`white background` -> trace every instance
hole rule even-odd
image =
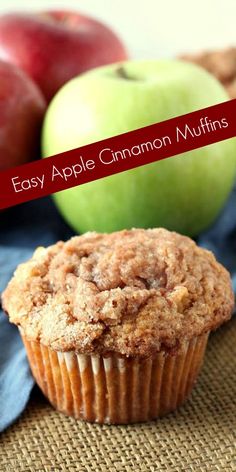
[[[62,1],[52,0],[0,0],[0,12],[15,10],[30,9],[57,8],[76,9],[101,19],[111,26],[118,32],[125,42],[131,55],[135,58],[172,56],[187,51],[198,51],[202,49],[211,49],[231,45],[236,45],[236,0],[66,0]]]

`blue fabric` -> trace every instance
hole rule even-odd
[[[28,259],[37,245],[42,245],[46,246],[55,242],[60,239],[65,240],[74,234],[63,221],[54,206],[50,197],[28,203],[1,213],[0,218],[0,292],[2,291],[11,277],[15,268],[19,263]],[[7,317],[0,310],[0,431],[12,424],[25,408],[34,383],[30,373],[25,353],[17,328],[9,324]],[[236,291],[236,188],[232,193],[224,210],[213,227],[197,238],[199,244],[213,251],[218,259],[231,271],[235,293]]]
[[[62,220],[55,208],[50,198],[46,198],[39,201],[30,202],[21,206],[10,209],[0,214],[0,294],[5,288],[15,269],[18,264],[30,258],[35,247],[39,245],[46,246],[55,242],[60,239],[65,240],[72,236],[72,232]],[[28,401],[34,382],[30,372],[24,348],[17,328],[9,323],[5,314],[0,309],[0,432],[13,423],[23,411]]]
[[[236,186],[231,195],[223,212],[213,226],[199,237],[197,242],[202,246],[212,251],[216,257],[231,273],[234,291],[236,294]]]

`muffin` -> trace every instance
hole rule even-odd
[[[212,253],[199,247],[190,238],[162,229],[134,229],[110,234],[88,233],[46,248],[38,248],[31,259],[18,267],[3,295],[3,305],[12,323],[18,325],[27,353],[34,378],[51,403],[60,411],[77,418],[100,423],[122,424],[151,420],[164,415],[180,406],[190,393],[202,363],[209,333],[231,317],[234,300],[229,274],[215,259]]]
[[[201,66],[214,75],[225,87],[229,94],[230,98],[236,98],[236,48],[232,47],[224,50],[204,52],[197,54],[191,54],[182,56],[182,59],[195,63]]]

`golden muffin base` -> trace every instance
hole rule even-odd
[[[56,409],[75,418],[92,422],[111,424],[124,424],[148,421],[162,416],[174,410],[182,404],[190,393],[198,375],[203,360],[209,332],[194,338],[190,342],[186,342],[180,354],[172,355],[161,352],[154,357],[144,358],[123,358],[114,354],[108,357],[92,355],[77,354],[73,352],[57,352],[35,341],[30,341],[21,333],[27,352],[29,361],[34,378],[45,395]]]

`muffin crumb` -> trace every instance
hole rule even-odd
[[[229,274],[215,259],[212,253],[197,246],[190,238],[162,229],[134,229],[108,234],[87,233],[81,236],[76,236],[64,243],[60,242],[48,248],[38,248],[31,259],[18,267],[3,295],[3,305],[12,322],[18,324],[26,337],[60,351],[75,351],[88,354],[94,352],[104,355],[114,352],[124,356],[149,356],[161,351],[176,352],[185,341],[216,328],[231,316],[234,300]]]
[[[204,52],[197,54],[189,54],[183,56],[180,58],[197,64],[201,66],[214,75],[225,87],[229,94],[230,98],[236,98],[236,47],[232,47],[224,50]]]

